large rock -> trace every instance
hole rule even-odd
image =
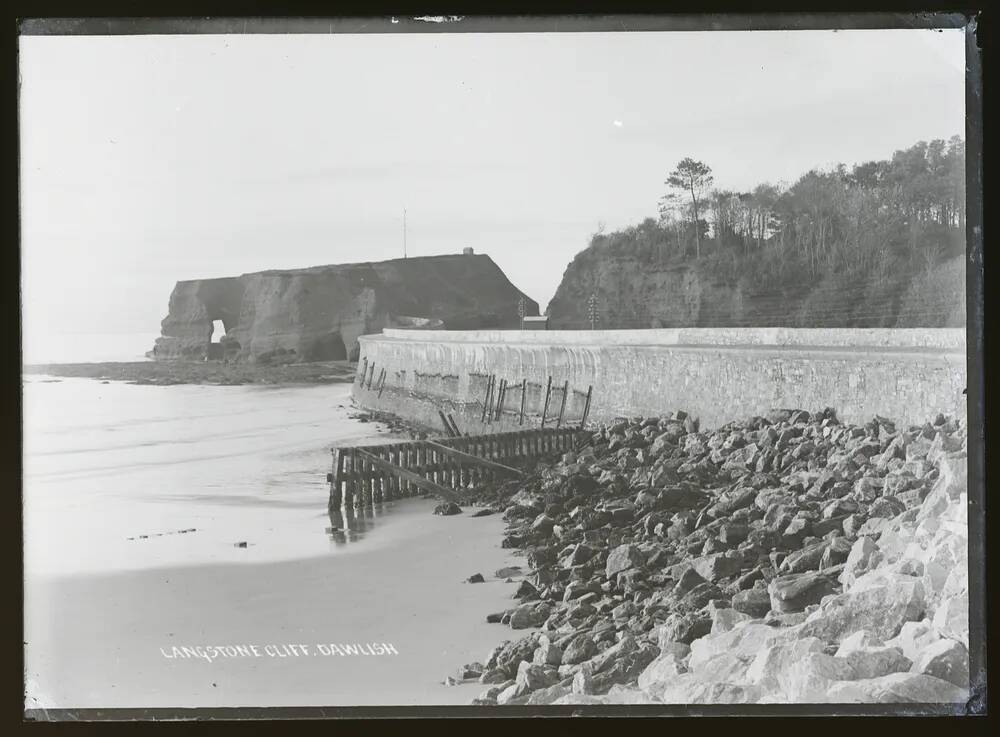
[[[699,680],[689,672],[678,676],[661,691],[652,693],[663,703],[672,704],[743,704],[756,703],[761,695],[760,687],[722,682],[709,683]]]
[[[779,671],[778,676],[779,687],[790,703],[813,703],[822,701],[826,696],[835,682],[854,678],[854,671],[850,664],[844,659],[822,653],[812,652],[806,654],[800,659],[793,661],[786,670]]]
[[[826,572],[814,572],[795,573],[778,577],[772,580],[767,589],[770,599],[771,608],[776,612],[785,613],[802,611],[809,605],[819,603],[823,597],[835,593],[838,589],[837,585]]]
[[[709,555],[691,561],[691,565],[700,576],[710,582],[716,582],[723,578],[727,578],[739,573],[743,565],[743,555],[736,551]]]
[[[817,638],[809,637],[766,647],[759,651],[747,670],[746,675],[748,682],[759,686],[767,692],[779,690],[783,681],[787,679],[786,672],[790,670],[793,664],[801,660],[811,653],[822,653],[824,643]]]
[[[732,629],[720,635],[703,637],[692,642],[688,665],[689,670],[696,670],[701,664],[722,653],[729,653],[743,659],[752,659],[763,649],[769,646],[790,641],[799,637],[798,628],[775,628],[750,620],[738,624]]]
[[[658,641],[662,649],[665,643],[676,642],[688,645],[695,640],[708,634],[712,627],[712,618],[693,614],[682,614],[674,613],[669,615],[662,625],[657,629]]]
[[[869,679],[881,677],[892,673],[909,671],[912,664],[899,647],[869,646],[853,649],[843,655],[839,649],[836,656],[844,659],[850,666],[854,674],[853,679]]]
[[[754,618],[760,618],[765,616],[771,609],[771,602],[770,595],[766,588],[755,587],[746,590],[740,591],[733,595],[732,600],[732,608],[737,611]]]
[[[559,679],[555,668],[531,663],[525,661],[519,664],[518,670],[515,679],[515,683],[522,687],[523,691],[533,691],[554,685]]]
[[[523,629],[541,626],[548,617],[551,611],[550,605],[545,602],[533,602],[523,604],[515,608],[511,614],[509,625],[513,629]]]
[[[895,673],[878,678],[844,681],[832,684],[827,691],[825,700],[829,703],[966,703],[969,696],[968,691],[944,680],[923,674],[911,673]]]
[[[609,579],[617,573],[642,564],[645,560],[645,556],[641,552],[637,545],[629,544],[625,544],[617,547],[610,552],[606,564],[606,574]]]
[[[585,661],[589,659],[597,653],[597,646],[590,634],[582,633],[572,639],[563,651],[561,660],[563,665],[571,665]]]
[[[661,691],[681,674],[687,672],[683,657],[678,657],[678,651],[670,650],[663,653],[645,668],[638,678],[637,685],[644,691],[652,694]]]
[[[859,630],[865,630],[884,641],[896,636],[905,622],[921,620],[925,608],[923,587],[919,579],[901,575],[874,583],[866,588],[838,595],[828,600],[816,611],[811,614],[802,626],[802,636],[816,636],[823,640],[839,642]]]
[[[250,273],[241,276],[177,282],[170,296],[168,312],[153,350],[153,358],[202,360],[213,355],[215,348],[237,360],[268,361],[358,360],[358,335],[380,332],[385,327],[470,329],[480,327],[518,327],[518,304],[523,298],[527,315],[538,315],[538,304],[518,291],[489,256],[460,254]],[[219,347],[211,344],[214,320],[223,321],[227,338]]]
[[[967,648],[961,643],[953,640],[943,638],[927,646],[918,656],[912,666],[912,672],[919,673],[940,678],[967,690],[969,686],[969,656]]]
[[[849,588],[856,578],[869,570],[877,564],[881,558],[876,544],[868,535],[860,538],[853,545],[847,558],[841,576],[841,582]]]

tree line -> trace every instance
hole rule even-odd
[[[680,161],[666,179],[667,192],[659,202],[659,216],[615,234],[595,233],[592,246],[636,248],[646,258],[660,262],[696,259],[760,282],[771,283],[797,277],[812,280],[830,272],[888,278],[894,271],[930,270],[943,258],[962,252],[965,238],[965,143],[960,136],[920,143],[896,152],[891,159],[863,163],[849,168],[842,164],[828,170],[812,169],[790,185],[764,182],[747,192],[716,188],[710,165],[688,157]]]

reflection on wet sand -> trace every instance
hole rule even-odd
[[[390,503],[380,503],[369,506],[351,507],[340,509],[333,505],[328,508],[330,524],[326,531],[330,540],[339,546],[361,540],[368,531],[374,528],[376,519],[390,512],[394,505]]]

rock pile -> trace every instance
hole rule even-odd
[[[921,427],[899,429],[880,416],[863,426],[841,425],[831,409],[822,412],[780,411],[706,432],[681,411],[670,417],[618,421],[595,432],[588,446],[529,478],[493,490],[489,505],[509,522],[503,546],[520,550],[529,563],[509,609],[486,617],[516,629],[538,629],[524,638],[503,642],[480,663],[465,665],[459,673],[487,685],[474,704],[914,702],[962,702],[969,698],[966,435],[962,423],[940,416]]]

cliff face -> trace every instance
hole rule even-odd
[[[548,309],[551,329],[589,329],[588,299],[597,292],[598,328],[751,327],[965,327],[965,271],[962,257],[942,262],[931,271],[915,276],[900,274],[863,284],[831,273],[814,283],[784,283],[768,289],[757,288],[744,277],[721,278],[704,267],[689,263],[661,265],[629,254],[599,253],[587,249],[570,264]]]
[[[483,328],[515,328],[519,325],[518,302],[522,295],[489,256],[465,254],[401,259],[381,262],[323,266],[304,269],[260,272],[235,277],[178,282],[170,296],[169,309],[152,355],[159,359],[201,359],[207,357],[259,361],[305,361],[357,358],[359,335],[378,332],[384,327],[464,329]],[[211,344],[213,320],[222,320],[227,334],[218,344]],[[538,304],[525,296],[527,315],[538,315]]]

